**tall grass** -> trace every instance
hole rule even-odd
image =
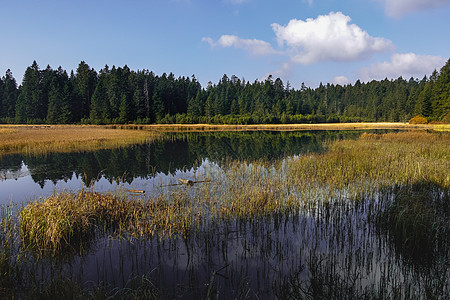
[[[74,250],[79,253],[84,251],[83,247],[89,244],[89,239],[97,232],[121,236],[126,235],[130,238],[144,238],[159,234],[163,236],[178,233],[188,234],[195,214],[191,205],[184,200],[181,195],[173,197],[170,201],[163,196],[155,199],[147,200],[140,198],[129,199],[122,195],[102,194],[90,191],[82,190],[77,194],[62,192],[51,196],[43,201],[34,201],[20,210],[20,233],[22,242],[25,248],[31,249],[41,254],[59,255],[67,249]]]
[[[450,183],[450,138],[450,134],[435,134],[417,131],[409,132],[389,133],[381,135],[364,133],[359,140],[348,140],[338,141],[329,146],[329,151],[322,155],[312,155],[302,157],[298,160],[292,162],[293,180],[311,182],[338,188],[348,187],[355,184],[360,187],[367,187],[371,188],[371,184],[376,184],[377,186],[412,183],[423,181],[433,182],[442,187],[449,187]]]
[[[51,152],[63,152],[86,151],[114,148],[133,144],[146,142],[160,138],[162,134],[150,131],[120,130],[109,129],[99,126],[71,126],[67,125],[27,126],[24,125],[16,126],[11,125],[0,127],[0,155],[16,153],[25,154],[43,154]]]

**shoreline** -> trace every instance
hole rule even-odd
[[[333,123],[311,124],[265,124],[243,125],[237,125],[201,124],[153,124],[149,125],[127,124],[123,125],[119,124],[115,125],[103,125],[107,128],[118,129],[151,130],[167,132],[190,131],[194,132],[215,131],[298,131],[321,130],[354,130],[377,129],[418,129],[433,130],[438,128],[442,130],[450,130],[450,124],[412,124],[397,122],[361,123]]]
[[[225,132],[276,131],[282,132],[309,131],[370,130],[378,129],[403,130],[423,130],[450,131],[450,124],[423,124],[391,123],[385,122],[383,123],[336,123],[314,124],[269,124],[247,125],[223,125],[201,124],[164,124],[140,125],[136,124],[96,125],[0,125],[0,156],[15,153],[40,154],[51,152],[63,152],[82,151],[99,149],[114,148],[160,138],[164,133],[189,132]]]
[[[309,124],[305,123],[293,124],[258,124],[242,125],[238,124],[234,125],[228,124],[141,124],[111,124],[97,125],[89,124],[85,125],[75,124],[0,124],[0,132],[10,129],[68,129],[79,128],[118,129],[128,129],[135,130],[137,129],[163,131],[184,131],[188,130],[193,131],[250,131],[267,130],[284,131],[307,130],[350,130],[373,129],[445,129],[450,130],[450,124],[410,124],[406,122],[358,122],[354,123],[319,123]]]

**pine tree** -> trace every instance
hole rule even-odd
[[[204,112],[205,116],[210,117],[214,116],[213,97],[211,93],[210,93],[207,98],[206,102],[205,103]]]
[[[91,99],[90,120],[93,124],[103,123],[110,118],[109,111],[107,95],[105,84],[107,73],[101,73],[98,80],[95,90]]]
[[[4,111],[3,105],[4,91],[4,83],[3,78],[0,77],[0,118],[4,117],[7,114]]]
[[[24,123],[29,122],[36,119],[38,115],[38,111],[37,108],[39,107],[40,95],[39,83],[41,78],[39,68],[35,60],[32,65],[33,66],[28,67],[25,73],[22,81],[22,85],[20,89],[20,93],[17,99],[15,110],[15,119],[17,123]]]
[[[75,121],[79,121],[83,118],[88,118],[90,113],[91,99],[95,90],[97,82],[97,74],[94,69],[90,69],[89,65],[82,61],[81,61],[77,68],[75,77],[74,86],[74,90],[77,100],[73,105],[72,110],[74,115],[73,117]],[[105,66],[107,71],[109,69]]]
[[[441,120],[445,116],[450,113],[450,58],[445,65],[441,69],[437,77],[434,82],[431,93],[431,98],[432,114],[435,119]]]
[[[3,97],[1,110],[2,112],[2,117],[11,118],[15,118],[15,109],[18,93],[17,85],[16,81],[13,76],[9,68],[3,78]]]
[[[155,90],[152,98],[153,100],[153,107],[154,117],[153,119],[158,123],[164,116],[164,105],[163,100],[159,93]]]
[[[49,95],[49,97],[47,118],[47,123],[54,124],[58,123],[61,110],[61,102],[62,94],[59,88],[59,87],[56,83],[52,82],[52,86]]]
[[[199,89],[198,91],[195,98],[193,98],[188,101],[187,114],[192,115],[190,116],[198,117],[202,115],[202,105],[201,92]]]
[[[415,115],[420,115],[425,117],[429,117],[430,116],[432,112],[431,103],[432,87],[433,83],[432,82],[428,82],[420,93],[416,102],[414,112]]]
[[[71,91],[69,79],[66,72],[60,66],[55,73],[55,75],[50,85],[50,91],[48,97],[48,107],[46,119],[47,123],[54,124],[60,124],[69,123],[71,120],[70,103]]]

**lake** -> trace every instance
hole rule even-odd
[[[344,191],[333,201],[326,201],[318,205],[328,194],[312,196],[317,202],[292,211],[259,215],[252,218],[231,217],[227,219],[202,221],[187,235],[156,236],[148,239],[131,239],[128,235],[120,236],[105,234],[100,227],[92,237],[86,241],[81,252],[75,249],[56,259],[27,257],[28,265],[25,279],[39,284],[59,287],[74,282],[89,290],[101,286],[117,298],[133,298],[132,290],[148,298],[215,299],[296,299],[300,298],[315,299],[337,298],[342,299],[404,298],[425,299],[430,297],[443,298],[450,293],[449,247],[447,243],[421,249],[409,249],[397,244],[392,233],[382,224],[380,214],[394,203],[397,191],[393,189],[364,195],[359,201],[347,201],[348,191]],[[219,197],[223,186],[232,185],[223,175],[230,167],[230,162],[239,161],[244,166],[234,172],[245,180],[245,171],[254,176],[277,177],[287,167],[285,162],[306,154],[323,152],[328,144],[335,140],[359,138],[361,131],[271,132],[169,133],[160,141],[123,148],[91,152],[52,154],[37,156],[10,155],[0,158],[0,173],[4,179],[0,183],[1,204],[21,204],[63,190],[91,189],[96,192],[106,192],[122,189],[144,190],[145,194],[132,197],[151,197],[179,195],[195,200],[202,193],[210,193],[211,201]],[[189,187],[176,185],[179,178],[200,181],[207,179],[212,181]],[[437,198],[447,200],[448,192],[437,191]],[[297,190],[286,191],[297,196]],[[289,178],[279,178],[281,182]],[[203,185],[211,185],[207,190]]]
[[[318,131],[314,132],[236,132],[202,133],[167,133],[165,139],[144,145],[136,145],[125,148],[77,153],[57,153],[38,156],[8,155],[0,157],[0,174],[2,178],[0,182],[0,204],[19,203],[31,201],[42,196],[48,196],[56,191],[67,190],[75,191],[93,185],[96,191],[103,192],[116,189],[121,181],[123,187],[146,191],[150,195],[159,193],[161,184],[177,183],[177,178],[192,178],[195,172],[230,159],[234,160],[253,161],[262,159],[270,161],[284,157],[323,151],[323,143],[338,139],[358,137],[361,133],[357,131]]]

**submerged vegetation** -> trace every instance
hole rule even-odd
[[[450,184],[450,134],[421,131],[410,131],[384,134],[363,133],[358,140],[342,140],[327,144],[325,153],[309,154],[277,160],[275,163],[266,161],[228,161],[222,169],[212,168],[195,175],[194,181],[212,177],[211,182],[173,188],[161,193],[159,197],[129,196],[121,190],[106,194],[83,190],[77,193],[62,192],[22,207],[17,217],[8,209],[4,210],[2,222],[0,267],[5,275],[1,279],[0,294],[14,295],[14,281],[26,269],[20,260],[36,257],[28,252],[52,258],[71,253],[83,253],[98,236],[120,237],[133,243],[156,239],[158,250],[161,242],[167,241],[169,249],[178,249],[177,240],[181,240],[190,258],[196,247],[205,247],[208,256],[216,247],[222,266],[213,267],[204,289],[191,294],[205,298],[218,296],[226,278],[236,280],[233,297],[252,298],[251,289],[244,284],[251,279],[233,277],[231,270],[240,269],[227,254],[238,246],[244,257],[251,259],[258,255],[269,261],[275,260],[275,276],[280,276],[267,293],[286,299],[325,297],[394,298],[407,298],[416,293],[424,293],[417,298],[449,296],[450,286],[445,277],[449,272],[447,263],[450,254],[448,237],[450,225],[448,209]],[[375,233],[387,236],[392,243],[383,245],[406,258],[425,254],[434,257],[430,268],[440,276],[415,286],[412,282],[401,281],[416,278],[416,271],[398,271],[375,250],[376,262],[361,255],[360,239]],[[295,242],[282,239],[283,232],[290,231],[305,238],[314,239],[324,237],[328,248],[325,252],[316,247],[304,250],[302,259],[287,253],[298,251]],[[386,273],[380,279],[370,271],[361,272],[358,263],[371,265],[370,270],[379,263],[394,274]],[[142,291],[150,291],[150,295],[164,295],[152,285],[149,290],[144,283]],[[350,249],[350,258],[339,260]],[[335,253],[335,263],[328,262]]]
[[[385,211],[379,213],[379,219],[381,228],[389,232],[391,236],[391,241],[406,258],[411,258],[424,264],[428,263],[439,257],[438,252],[443,252],[448,251],[448,238],[450,235],[450,222],[449,218],[450,210],[450,188],[442,190],[436,189],[436,184],[428,182],[421,182],[405,186],[396,186],[392,190],[385,194],[385,197],[392,197],[393,199]]]

